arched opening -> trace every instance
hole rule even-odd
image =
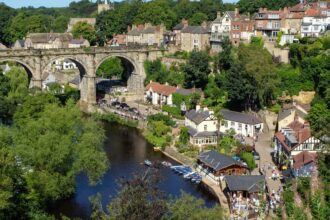
[[[59,97],[63,102],[69,98],[73,98],[76,102],[80,100],[87,101],[87,90],[86,73],[86,69],[81,62],[69,57],[59,57],[50,61],[48,65],[43,69],[41,78],[42,80],[42,89],[49,91]]]
[[[97,80],[96,78],[97,99],[103,98],[107,94],[113,96],[115,96],[127,93],[134,93],[134,77],[137,73],[137,68],[133,61],[126,57],[120,56],[111,56],[102,60],[96,68],[96,72]]]
[[[27,88],[31,88],[34,86],[33,81],[33,75],[32,70],[28,65],[21,61],[12,59],[3,59],[5,60],[0,60],[0,72],[2,72],[5,76],[8,72],[9,74],[15,70],[15,73],[12,74],[18,75],[16,74],[22,75],[23,78],[22,79],[25,77],[27,77],[27,81],[26,86]],[[23,75],[24,73],[24,77]]]

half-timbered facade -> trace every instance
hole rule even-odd
[[[298,154],[305,151],[312,153],[320,152],[322,147],[320,140],[316,138],[311,135],[311,131],[309,126],[307,123],[303,124],[298,121],[293,121],[287,128],[283,128],[275,134],[274,141],[274,154],[275,160],[280,166],[285,165],[293,166],[293,157]]]
[[[197,146],[208,145],[216,145],[217,143],[218,134],[217,127],[217,119],[214,115],[214,111],[209,111],[207,108],[201,109],[200,106],[196,106],[196,109],[190,110],[190,111],[186,113],[185,120],[185,125],[189,130],[190,139],[190,143]]]

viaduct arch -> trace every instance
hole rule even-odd
[[[0,62],[7,61],[14,61],[24,66],[31,78],[31,82],[30,85],[41,88],[42,86],[42,76],[48,65],[56,60],[60,58],[66,58],[71,60],[77,64],[81,75],[80,89],[81,95],[81,101],[85,102],[88,104],[96,104],[96,80],[95,82],[97,68],[107,59],[113,57],[118,57],[131,63],[134,69],[134,70],[128,80],[128,90],[133,93],[138,94],[143,94],[143,85],[146,75],[144,69],[144,60],[154,60],[162,56],[162,51],[155,48],[143,48],[145,47],[131,49],[127,47],[110,48],[106,47],[96,47],[94,48],[55,49],[48,49],[43,50],[39,49],[5,50],[0,50]]]

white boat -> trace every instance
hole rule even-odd
[[[193,172],[188,173],[183,176],[185,179],[189,179],[193,176],[192,175],[196,173],[196,172],[193,171]]]
[[[161,164],[166,167],[172,167],[172,164],[169,162],[165,161],[164,160]]]
[[[152,162],[150,160],[146,160],[145,159],[144,164],[148,166],[152,166]]]

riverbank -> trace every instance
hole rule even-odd
[[[225,196],[219,185],[208,179],[206,178],[208,177],[203,176],[202,182],[209,192],[217,198],[220,205],[223,208],[225,216],[229,214],[229,205]],[[132,127],[137,128],[142,135],[143,137],[144,135],[146,126],[144,122],[142,127],[140,121],[135,121],[138,123],[133,125],[135,126],[129,126],[132,125],[132,120],[110,113],[103,114],[101,113],[95,113],[96,118],[110,122],[113,122]],[[166,146],[165,148],[161,149],[162,154],[174,160],[183,165],[189,166],[194,169],[194,160],[178,152],[173,146]]]
[[[224,194],[219,185],[218,185],[212,181],[203,176],[202,183],[207,187],[208,191],[214,195],[218,200],[220,204],[224,211],[224,214],[227,215],[229,214],[229,205],[227,199]],[[194,161],[186,156],[181,154],[174,149],[173,147],[169,146],[162,150],[163,154],[172,159],[183,165],[189,166],[193,168],[194,171]]]

